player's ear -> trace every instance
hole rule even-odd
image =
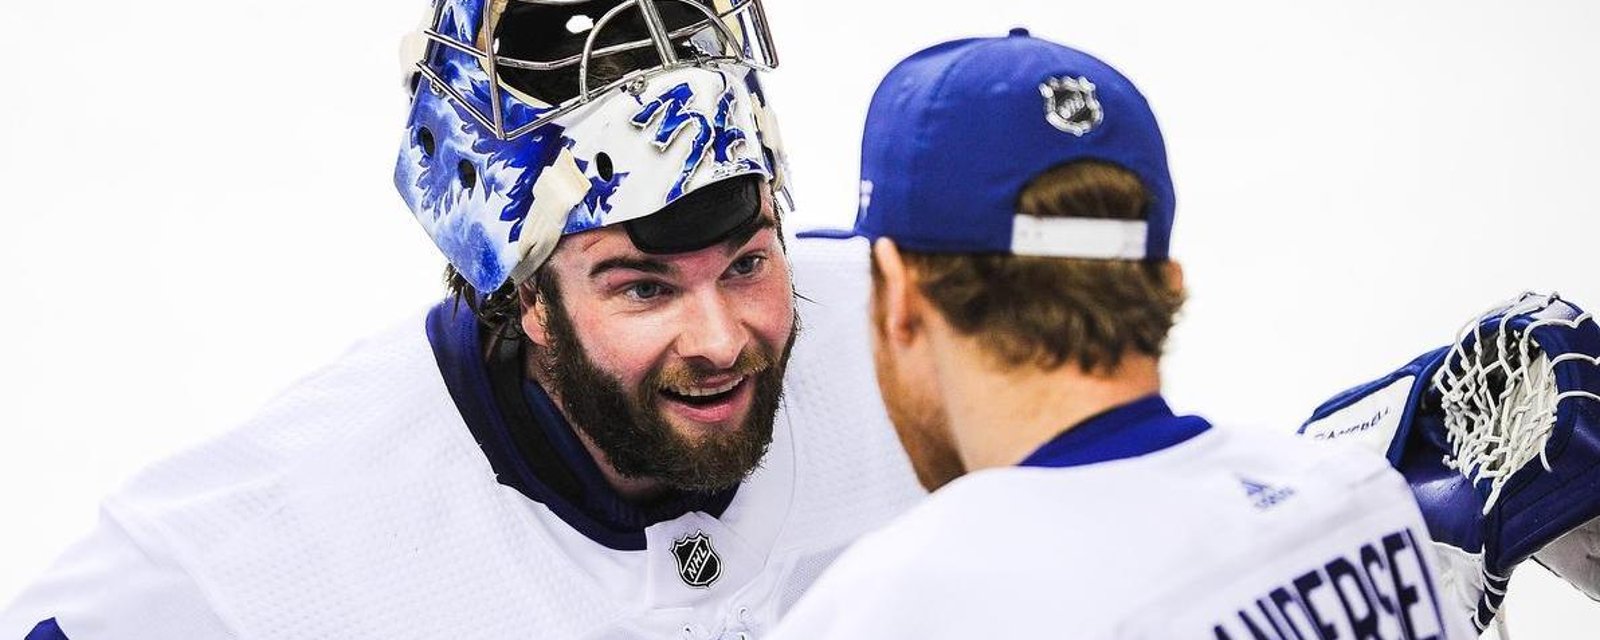
[[[546,322],[549,307],[539,294],[531,277],[529,281],[516,287],[521,310],[520,323],[523,330],[531,342],[541,347],[549,347],[549,338]]]
[[[1180,263],[1174,260],[1168,260],[1163,266],[1164,278],[1170,290],[1174,293],[1182,294],[1185,290],[1185,286],[1184,273]]]
[[[876,288],[875,293],[879,298],[876,304],[882,337],[890,345],[905,346],[913,341],[922,327],[921,307],[918,303],[920,295],[916,289],[913,277],[893,241],[887,238],[878,238],[872,246],[873,258],[881,277],[881,286]]]

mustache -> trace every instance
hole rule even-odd
[[[681,363],[660,369],[648,376],[644,383],[644,388],[650,392],[669,387],[688,387],[699,386],[702,381],[718,377],[752,377],[771,370],[777,362],[777,356],[765,348],[754,347],[743,350],[732,366],[725,369],[717,369],[703,364]]]

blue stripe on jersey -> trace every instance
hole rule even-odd
[[[563,416],[539,386],[530,381],[522,385],[523,406],[511,411],[499,404],[483,353],[478,321],[471,310],[448,299],[429,312],[425,328],[443,379],[457,408],[492,467],[499,482],[544,505],[574,529],[599,544],[619,551],[638,551],[646,549],[646,527],[698,511],[718,518],[732,501],[738,487],[710,494],[683,493],[642,508],[627,502],[611,488]],[[519,440],[543,442],[546,463],[562,465],[562,470],[539,468],[519,447]],[[562,492],[557,475],[565,476],[570,489]],[[528,438],[528,429],[537,429],[543,438]]]
[[[56,620],[53,618],[39,623],[23,640],[70,640],[64,633],[59,626]]]
[[[1140,456],[1182,443],[1208,430],[1211,425],[1200,417],[1175,415],[1161,396],[1152,395],[1126,405],[1114,408],[1090,418],[1068,429],[1045,444],[1021,462],[1019,466],[1060,468],[1086,465]]]

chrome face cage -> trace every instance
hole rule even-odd
[[[490,113],[484,114],[427,65],[432,52],[416,64],[417,70],[434,92],[446,94],[500,140],[512,140],[540,128],[620,87],[642,87],[646,78],[671,70],[700,66],[710,62],[736,63],[766,72],[778,68],[779,61],[761,0],[736,0],[727,10],[719,12],[692,0],[627,0],[606,12],[590,29],[582,53],[559,60],[546,62],[522,60],[497,56],[492,37],[488,52],[437,31],[438,19],[444,3],[440,3],[431,26],[422,32],[428,41],[474,57],[487,73]],[[499,66],[536,71],[554,71],[569,67],[578,64],[579,95],[554,106],[531,122],[510,131],[506,130],[501,100],[503,91],[499,78]],[[629,72],[622,77],[599,88],[589,88],[589,66],[592,59],[654,46],[662,65]],[[628,10],[637,8],[641,13],[650,35],[649,40],[638,40],[595,49],[597,37],[611,21]],[[710,27],[722,45],[723,52],[689,60],[680,59],[672,43]],[[658,1],[686,4],[705,16],[705,20],[669,32],[657,6]],[[758,50],[753,53],[746,52],[746,43],[736,36],[725,20],[749,13],[754,28],[748,44]],[[556,6],[581,4],[592,0],[509,0],[515,2]],[[487,24],[491,20],[486,11],[481,20]]]

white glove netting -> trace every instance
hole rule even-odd
[[[1474,482],[1489,481],[1490,491],[1481,511],[1486,515],[1494,507],[1508,479],[1536,457],[1547,471],[1551,469],[1545,448],[1556,422],[1558,403],[1573,396],[1600,400],[1600,396],[1584,391],[1560,392],[1555,378],[1555,366],[1570,359],[1600,364],[1600,360],[1580,353],[1566,353],[1550,359],[1533,339],[1533,331],[1541,326],[1557,325],[1573,328],[1593,318],[1586,312],[1574,319],[1539,319],[1518,330],[1509,326],[1511,319],[1534,313],[1561,299],[1558,295],[1527,294],[1475,319],[1460,331],[1454,346],[1431,382],[1440,396],[1447,441],[1452,447],[1442,462]],[[1498,325],[1485,322],[1498,314]]]

